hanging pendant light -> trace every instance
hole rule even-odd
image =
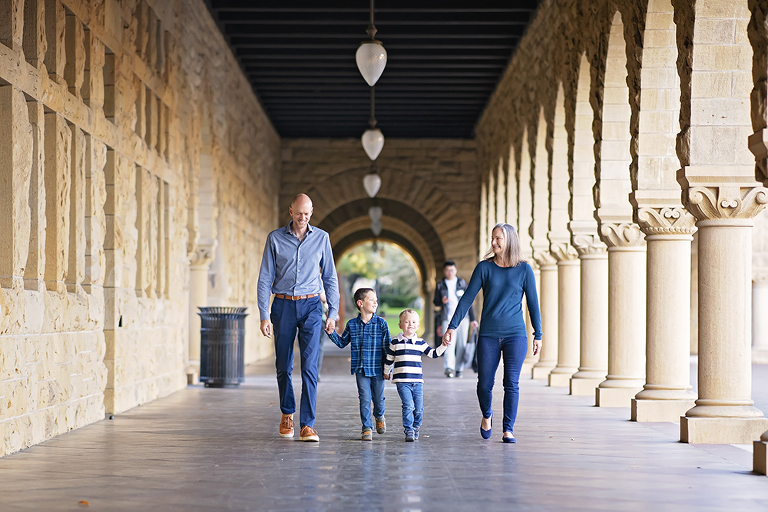
[[[383,72],[387,62],[387,53],[381,42],[375,39],[375,35],[377,31],[374,24],[374,0],[370,0],[370,23],[366,31],[370,37],[370,40],[362,42],[356,53],[356,63],[361,74],[367,83],[371,86],[375,85]]]
[[[383,212],[381,207],[377,205],[376,205],[369,207],[369,216],[374,223],[378,222],[380,223]]]
[[[383,148],[384,142],[384,136],[380,129],[376,128],[368,128],[361,137],[363,147],[366,153],[371,160],[376,160]]]
[[[363,185],[367,193],[371,198],[375,197],[379,190],[381,185],[381,178],[377,173],[376,160],[383,148],[384,142],[384,137],[380,129],[376,128],[377,122],[375,116],[375,86],[371,90],[371,100],[369,124],[370,128],[366,130],[361,138],[363,148],[368,156],[371,160],[371,171],[363,178]]]
[[[381,186],[381,180],[380,176],[376,172],[375,162],[374,164],[372,161],[371,172],[363,178],[363,185],[366,192],[370,198],[375,197],[379,190]]]
[[[375,87],[371,87],[371,95],[369,127],[364,133],[361,138],[362,145],[367,155],[372,161],[376,160],[383,148],[385,139],[380,129],[376,128],[377,122],[375,116]]]

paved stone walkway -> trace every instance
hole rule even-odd
[[[341,510],[358,511],[548,510],[663,511],[768,511],[768,478],[751,473],[751,452],[736,446],[691,446],[677,442],[677,424],[636,424],[628,421],[628,409],[597,409],[587,397],[569,397],[563,389],[547,388],[542,381],[523,380],[516,446],[502,444],[499,431],[487,442],[480,438],[474,374],[470,371],[466,378],[449,380],[442,377],[442,360],[427,361],[426,407],[421,439],[415,443],[403,443],[399,397],[390,383],[386,391],[389,431],[367,443],[358,440],[360,429],[354,380],[348,373],[347,355],[335,348],[328,350],[319,390],[317,429],[321,438],[319,445],[279,438],[276,432],[280,414],[271,360],[250,367],[248,380],[240,389],[222,390],[194,387],[0,460],[0,511],[133,511],[138,510],[171,511],[266,510],[285,511]],[[501,415],[500,391],[495,397],[497,414]]]

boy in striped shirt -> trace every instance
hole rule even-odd
[[[419,325],[419,316],[417,312],[409,308],[402,311],[399,316],[399,326],[402,331],[397,338],[392,339],[387,350],[386,361],[384,369],[384,378],[389,380],[393,365],[394,369],[391,378],[396,385],[402,402],[403,412],[403,423],[406,442],[412,442],[418,439],[423,412],[423,376],[421,359],[423,355],[434,358],[441,356],[449,343],[443,342],[443,344],[434,349],[416,335]]]

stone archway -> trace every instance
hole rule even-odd
[[[419,212],[404,202],[382,198],[375,201],[386,212],[382,217],[382,231],[376,239],[394,243],[411,256],[416,264],[421,280],[421,290],[425,303],[425,313],[422,321],[425,328],[425,338],[430,342],[434,331],[434,319],[429,306],[434,292],[436,278],[446,258],[442,242],[433,225]],[[329,232],[335,258],[338,260],[346,251],[360,243],[375,239],[370,230],[370,220],[368,210],[374,203],[374,199],[364,198],[348,202],[329,212],[317,222],[318,227]]]

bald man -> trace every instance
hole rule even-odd
[[[302,392],[300,406],[300,440],[317,442],[320,438],[314,429],[316,404],[317,366],[323,327],[320,294],[325,289],[328,307],[328,319],[324,327],[326,332],[334,331],[338,315],[339,290],[333,255],[328,233],[309,224],[313,211],[312,200],[305,194],[300,194],[293,198],[289,211],[292,221],[287,225],[271,232],[266,240],[258,282],[258,301],[262,335],[274,339],[277,378],[282,416],[279,428],[279,436],[289,438],[294,436],[293,414],[296,409],[292,380],[294,341],[298,332],[301,361]],[[275,296],[269,313],[269,302],[273,292]]]

